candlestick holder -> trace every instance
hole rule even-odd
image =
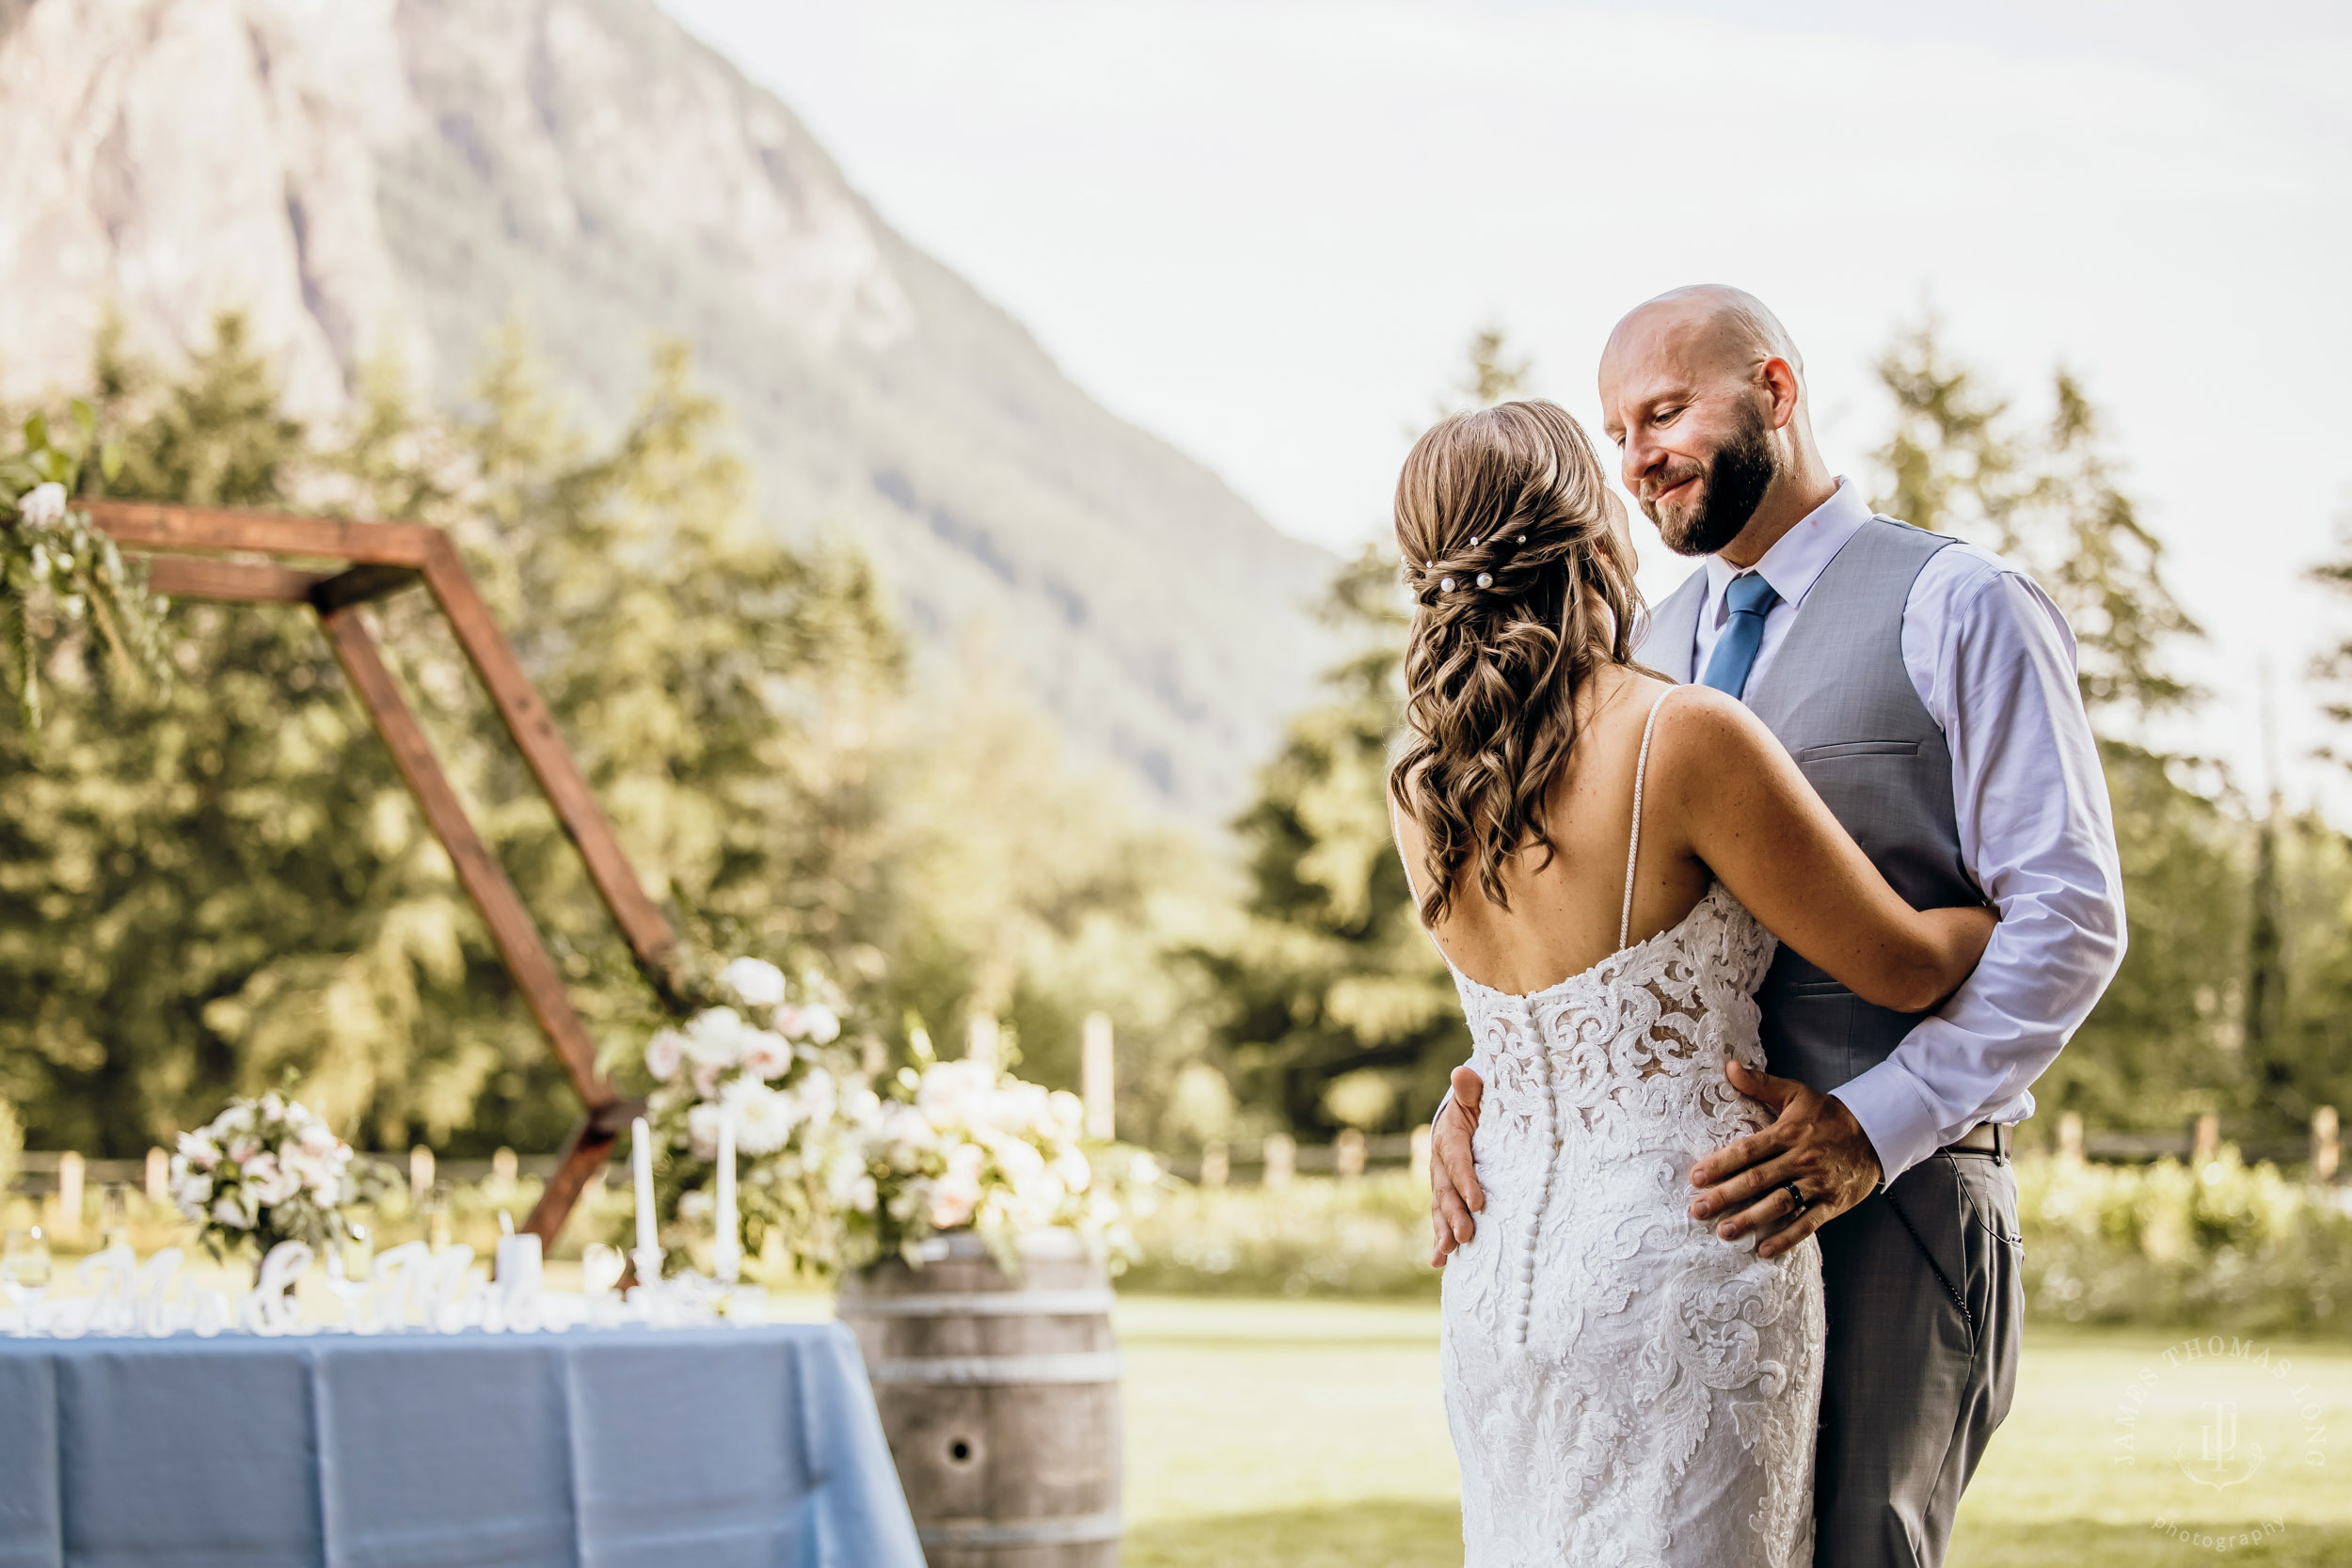
[[[662,1250],[657,1246],[648,1248],[643,1247],[633,1250],[630,1256],[636,1274],[637,1285],[630,1294],[633,1300],[642,1292],[648,1301],[663,1287],[662,1268],[664,1259]]]

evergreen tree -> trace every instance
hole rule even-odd
[[[47,766],[0,736],[0,1093],[22,1105],[36,1144],[134,1153],[230,1093],[298,1070],[313,1101],[368,1142],[396,1148],[414,1136],[551,1148],[575,1114],[556,1069],[453,876],[305,610],[191,603],[168,618],[168,657],[179,677],[159,709],[124,723],[82,711],[57,717]],[[608,451],[592,451],[541,398],[519,350],[500,357],[473,419],[447,428],[416,420],[394,369],[378,368],[349,432],[322,437],[282,416],[271,373],[231,317],[184,376],[168,382],[102,343],[97,403],[125,434],[115,495],[251,506],[302,505],[440,523],[455,533],[648,879],[695,922],[764,952],[842,937],[857,847],[810,831],[841,803],[808,722],[840,687],[886,690],[897,676],[897,641],[862,565],[850,559],[788,552],[756,537],[717,410],[692,389],[683,356],[665,353],[641,412]],[[652,1006],[568,847],[429,603],[412,593],[374,606],[389,657],[459,789],[555,945],[591,1027],[639,1023]]]
[[[1198,990],[1163,960],[1165,920],[1206,926],[1198,847],[1178,834],[1136,832],[1114,791],[1075,770],[1025,706],[969,670],[936,700],[910,705],[901,638],[862,558],[847,547],[784,548],[755,517],[723,411],[698,388],[683,353],[660,350],[638,411],[609,441],[583,436],[517,340],[498,345],[467,408],[453,418],[420,416],[395,363],[369,367],[352,417],[332,430],[307,430],[282,414],[270,368],[231,318],[181,376],[165,377],[102,338],[90,402],[124,449],[114,495],[398,518],[444,528],[456,542],[648,885],[695,939],[787,961],[817,955],[886,1005],[942,1021],[1009,1013],[1047,1082],[1074,1083],[1077,1016],[1102,1006],[1120,1015],[1123,1126],[1142,1132],[1202,1038]],[[335,1125],[374,1148],[553,1148],[577,1110],[472,909],[306,610],[198,603],[178,606],[163,624],[174,683],[153,709],[127,718],[65,704],[38,764],[23,732],[0,728],[0,1098],[20,1105],[35,1146],[131,1155],[291,1069]],[[428,596],[406,592],[370,606],[386,656],[452,780],[545,932],[581,1015],[611,1048],[641,1040],[656,1002]]]
[[[1450,977],[1419,923],[1387,817],[1386,776],[1391,740],[1402,717],[1401,659],[1407,618],[1400,605],[1393,554],[1369,546],[1336,578],[1325,616],[1360,640],[1361,651],[1330,672],[1327,702],[1295,721],[1285,744],[1261,775],[1258,798],[1235,823],[1248,879],[1247,920],[1229,942],[1201,954],[1222,998],[1220,1027],[1241,1100],[1273,1111],[1282,1124],[1326,1132],[1341,1120],[1392,1126],[1426,1113],[1464,1053]],[[1387,1085],[1387,1102],[1342,1118],[1328,1101],[1330,1088],[1346,1076],[1360,1104],[1365,1084]]]
[[[1389,823],[1386,781],[1391,744],[1403,717],[1402,657],[1410,619],[1402,603],[1393,551],[1369,546],[1337,575],[1322,612],[1357,648],[1326,677],[1327,702],[1295,721],[1282,748],[1260,776],[1257,799],[1235,822],[1248,880],[1245,923],[1227,941],[1198,952],[1221,997],[1219,1033],[1240,1097],[1290,1126],[1323,1133],[1343,1123],[1369,1129],[1405,1125],[1428,1112],[1465,1053],[1454,991],[1444,964],[1420,925]],[[1491,405],[1525,391],[1533,367],[1511,352],[1504,332],[1491,326],[1473,335],[1449,407]]]
[[[2145,529],[2102,446],[2099,416],[2070,373],[2054,374],[2049,417],[2038,427],[2014,418],[2009,404],[1945,350],[1931,318],[1901,332],[1878,365],[1897,410],[1893,436],[1877,455],[1890,481],[1881,511],[1980,542],[2029,571],[2064,612],[2078,640],[2083,696],[2098,730],[2124,876],[2130,945],[2122,970],[2091,1017],[2036,1089],[2046,1108],[2078,1110],[2096,1125],[2171,1128],[2198,1110],[2228,1111],[2243,1132],[2274,1135],[2293,1130],[2317,1081],[2331,1079],[2330,1051],[2311,1022],[2319,995],[2297,983],[2302,953],[2327,947],[2328,926],[2299,917],[2293,907],[2314,897],[2303,881],[2334,858],[2317,823],[2288,824],[2277,805],[2259,826],[2230,807],[2237,798],[2225,770],[2202,759],[2160,752],[2144,739],[2149,716],[2192,710],[2202,695],[2169,667],[2169,649],[2202,634],[2164,583],[2161,544]]]
[[[1877,509],[1923,528],[1957,533],[2007,557],[2034,578],[2063,611],[2077,639],[2083,697],[2106,734],[2131,733],[2135,721],[2192,703],[2199,694],[2166,666],[2167,646],[2203,636],[2163,581],[2161,543],[2145,529],[2130,498],[2118,484],[2100,435],[2099,417],[2074,376],[2062,368],[2053,373],[2051,415],[2039,429],[2017,427],[2007,401],[1988,392],[1973,371],[1949,359],[1931,316],[1902,331],[1877,363],[1878,376],[1895,404],[1895,430],[1875,456],[1891,482]]]

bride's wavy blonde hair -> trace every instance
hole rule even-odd
[[[1396,493],[1393,521],[1415,609],[1405,661],[1406,742],[1388,776],[1391,797],[1420,825],[1427,844],[1421,916],[1433,926],[1449,911],[1467,868],[1490,902],[1508,908],[1502,870],[1508,856],[1532,847],[1554,852],[1542,812],[1547,792],[1574,748],[1579,732],[1575,698],[1581,685],[1604,664],[1629,665],[1645,611],[1624,528],[1624,514],[1581,428],[1565,410],[1548,402],[1527,400],[1452,416],[1423,434],[1406,460]]]

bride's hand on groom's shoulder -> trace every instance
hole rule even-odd
[[[1835,1098],[1795,1082],[1752,1069],[1735,1061],[1726,1071],[1733,1087],[1775,1112],[1773,1124],[1712,1154],[1694,1166],[1690,1180],[1701,1191],[1689,1207],[1692,1218],[1713,1222],[1718,1235],[1729,1243],[1756,1233],[1759,1257],[1778,1257],[1870,1194],[1883,1173],[1873,1146],[1851,1112]]]
[[[1443,1268],[1451,1252],[1475,1236],[1473,1212],[1484,1210],[1484,1196],[1475,1173],[1472,1144],[1483,1097],[1483,1080],[1468,1065],[1455,1069],[1451,1079],[1452,1095],[1433,1127],[1430,1169],[1432,1187],[1431,1215],[1434,1234],[1433,1267]]]

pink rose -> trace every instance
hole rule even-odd
[[[743,1050],[741,1064],[748,1072],[763,1080],[772,1080],[785,1074],[790,1068],[794,1059],[792,1049],[783,1036],[762,1030],[751,1036]]]

